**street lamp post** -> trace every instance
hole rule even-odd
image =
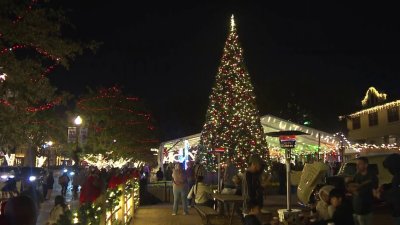
[[[74,121],[74,123],[76,126],[76,147],[75,152],[76,156],[75,161],[76,159],[75,165],[79,165],[79,159],[78,155],[79,147],[79,140],[80,130],[80,126],[82,123],[82,118],[79,116],[77,116]]]
[[[49,141],[46,143],[48,147],[47,148],[47,166],[49,169],[50,165],[50,158],[51,154],[50,150],[51,152],[51,148],[53,144],[53,142],[51,141]]]

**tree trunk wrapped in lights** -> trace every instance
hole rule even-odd
[[[260,119],[252,84],[243,59],[243,51],[239,43],[233,15],[231,21],[230,33],[226,41],[222,58],[216,77],[216,81],[213,88],[210,97],[210,101],[206,116],[206,120],[201,135],[200,145],[198,157],[210,171],[215,169],[215,157],[212,151],[216,148],[225,148],[226,152],[221,156],[224,161],[227,157],[242,170],[246,166],[247,158],[253,154],[258,154],[264,158],[268,158],[268,151]]]

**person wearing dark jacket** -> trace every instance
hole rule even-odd
[[[162,181],[164,177],[164,173],[162,172],[161,167],[160,167],[156,174],[156,176],[158,181]]]
[[[46,190],[47,188],[47,193],[44,194],[45,201],[46,200],[47,200],[51,198],[51,194],[53,190],[54,185],[54,181],[53,172],[51,171],[49,171],[49,173],[46,179],[46,183],[47,185]]]
[[[250,210],[249,206],[259,206],[257,207],[253,207],[253,214],[258,215],[260,212],[260,210],[263,206],[263,190],[261,184],[261,178],[260,176],[262,169],[263,164],[261,159],[258,155],[254,155],[250,157],[249,163],[249,167],[243,176],[242,185],[243,207],[243,215],[245,216],[249,214]]]
[[[331,190],[329,194],[330,203],[335,209],[335,210],[330,221],[329,219],[328,222],[331,221],[336,225],[354,225],[354,223],[351,202],[346,200],[345,198],[345,194],[343,190],[335,188],[335,189]]]
[[[382,185],[379,189],[377,197],[383,199],[389,203],[391,207],[395,225],[400,225],[400,154],[392,154],[387,156],[382,165],[393,175],[392,183]]]
[[[357,160],[357,172],[352,181],[349,185],[348,189],[352,194],[352,201],[354,213],[353,217],[356,225],[371,225],[372,207],[374,198],[373,194],[374,190],[378,188],[378,180],[377,175],[368,169],[368,159],[365,157],[358,157]]]

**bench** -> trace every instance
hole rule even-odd
[[[194,207],[200,216],[203,222],[203,224],[207,225],[211,225],[210,220],[211,218],[215,217],[219,217],[223,216],[221,215],[216,211],[212,208],[207,206],[195,205]]]

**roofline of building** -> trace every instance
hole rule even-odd
[[[344,116],[339,116],[339,119],[348,118],[352,118],[357,117],[361,115],[367,114],[379,111],[383,109],[386,109],[398,106],[400,106],[400,100],[397,100],[393,101],[379,105],[373,107],[367,108],[357,112]]]

